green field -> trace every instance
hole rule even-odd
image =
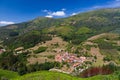
[[[15,72],[5,70],[1,70],[0,68],[0,80],[7,80],[5,79],[12,80],[120,80],[119,77],[120,73],[118,72],[115,73],[111,75],[100,75],[88,78],[80,78],[72,76],[71,76],[67,74],[56,72],[43,71],[33,72],[35,73],[26,74],[22,76],[20,76]]]
[[[9,71],[5,70],[1,70],[0,68],[0,80],[3,79],[7,78],[5,79],[11,79],[19,77],[18,73],[16,72]]]
[[[27,74],[13,80],[119,80],[118,79],[117,75],[115,76],[116,75],[111,76],[113,75],[106,76],[100,75],[88,78],[79,78],[65,74],[56,72],[40,71],[42,72],[37,72],[29,74]],[[10,79],[12,80],[14,79]]]

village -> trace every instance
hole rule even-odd
[[[75,54],[71,54],[67,52],[63,54],[57,54],[55,57],[55,61],[62,62],[63,61],[71,64],[72,63],[73,63],[73,67],[75,67],[79,65],[85,61],[86,59],[86,57],[78,57],[80,58],[76,57],[76,55]]]
[[[68,71],[72,72],[76,70],[77,71],[78,71],[82,72],[84,69],[85,68],[81,68],[86,60],[86,57],[80,56],[82,57],[77,57],[77,55],[75,54],[70,53],[66,52],[62,53],[60,53],[55,56],[55,61],[60,62],[60,63],[65,62],[69,65],[69,69],[71,69]],[[77,70],[77,68],[78,68],[78,69]]]

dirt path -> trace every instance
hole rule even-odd
[[[95,40],[103,36],[107,35],[107,33],[103,33],[101,34],[100,34],[93,36],[87,40]]]
[[[103,33],[101,34],[100,34],[93,36],[90,38],[88,38],[88,41],[92,41],[97,39],[100,38],[105,37],[109,37],[114,39],[115,38],[120,36],[118,34],[110,33]]]

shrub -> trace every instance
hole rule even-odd
[[[111,68],[111,66],[107,65],[109,66],[96,67],[92,67],[87,69],[81,73],[81,77],[85,77],[84,78],[93,76],[101,74],[101,75],[105,75],[110,74],[114,72]]]
[[[111,61],[111,58],[109,57],[104,57],[103,61]]]
[[[18,34],[20,33],[13,31],[15,32],[12,32],[8,35],[12,37],[20,35]]]
[[[48,56],[47,57],[47,58],[52,59],[56,58],[55,57],[54,55],[50,55]]]
[[[38,49],[33,52],[35,53],[40,53],[46,51],[47,47],[39,47]]]

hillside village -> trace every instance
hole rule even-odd
[[[79,56],[76,54],[72,52],[70,53],[71,52],[66,52],[68,51],[64,49],[66,49],[65,46],[67,46],[68,43],[64,41],[59,37],[53,37],[53,39],[49,41],[47,41],[44,43],[40,43],[33,47],[28,49],[24,49],[24,47],[22,47],[22,46],[15,49],[14,50],[15,55],[21,54],[25,54],[23,53],[29,51],[30,53],[29,52],[30,57],[27,58],[29,64],[35,64],[36,62],[41,63],[48,61],[46,62],[52,62],[57,61],[55,62],[60,62],[61,64],[65,63],[67,64],[64,64],[62,68],[58,69],[60,70],[71,73],[75,71],[77,71],[81,72],[87,68],[89,67],[89,63],[87,66],[86,62],[92,62],[93,60],[95,61],[94,57],[81,56]],[[43,51],[45,52],[34,53],[34,51],[39,49],[41,47],[47,47],[47,50]],[[96,51],[94,52],[90,52],[91,54],[94,53],[94,55],[93,56],[97,53]],[[4,49],[1,49],[1,53],[5,51]],[[103,59],[102,57],[101,61]],[[57,47],[56,45],[57,43]],[[67,69],[66,67],[67,65]],[[52,58],[49,58],[50,57]]]
[[[57,54],[55,57],[55,61],[62,62],[63,61],[64,62],[68,62],[66,63],[72,64],[73,62],[73,65],[71,66],[75,67],[83,63],[86,59],[86,57],[79,57],[78,59],[77,55],[68,53],[69,52],[66,52],[62,54]]]
[[[85,46],[89,46],[89,47],[88,51],[86,47],[86,50],[84,47],[84,51],[83,50],[82,54],[86,53],[86,52],[83,52],[87,50],[87,52],[88,54],[89,52],[91,56],[86,56],[84,55],[78,56],[78,54],[73,52],[67,52],[66,47],[68,44],[68,43],[64,41],[59,37],[54,36],[52,40],[48,41],[47,41],[44,43],[40,43],[33,47],[28,49],[24,49],[24,47],[22,47],[22,46],[15,49],[14,50],[15,55],[23,54],[28,51],[30,52],[28,57],[27,60],[29,64],[34,64],[38,62],[40,64],[46,62],[54,62],[54,61],[59,62],[64,65],[60,68],[58,69],[66,72],[68,72],[73,73],[71,72],[77,71],[81,72],[86,69],[90,66],[93,65],[98,66],[102,65],[101,66],[106,62],[103,61],[104,57],[100,52],[100,49],[98,47],[92,46],[96,43],[91,42],[94,40],[94,36],[91,40],[91,38],[85,42],[84,43],[83,45]],[[35,53],[33,52],[37,50],[42,47],[47,47],[45,51],[37,53]],[[0,54],[6,51],[5,49],[1,48],[0,50]],[[99,36],[101,37],[104,36],[100,34]],[[106,63],[108,64],[107,60]],[[105,33],[104,35],[106,35]],[[99,38],[98,36],[97,38]],[[96,37],[95,38],[96,40]],[[92,41],[89,41],[90,40]],[[63,64],[64,63],[66,64]]]
[[[70,71],[68,72],[72,72],[75,71],[78,67],[83,66],[84,61],[86,61],[86,57],[77,57],[77,55],[71,53],[65,52],[61,54],[60,53],[55,56],[55,61],[61,62],[59,63],[65,62],[69,65]],[[82,72],[85,68],[83,68],[81,69],[80,67],[78,71]]]

